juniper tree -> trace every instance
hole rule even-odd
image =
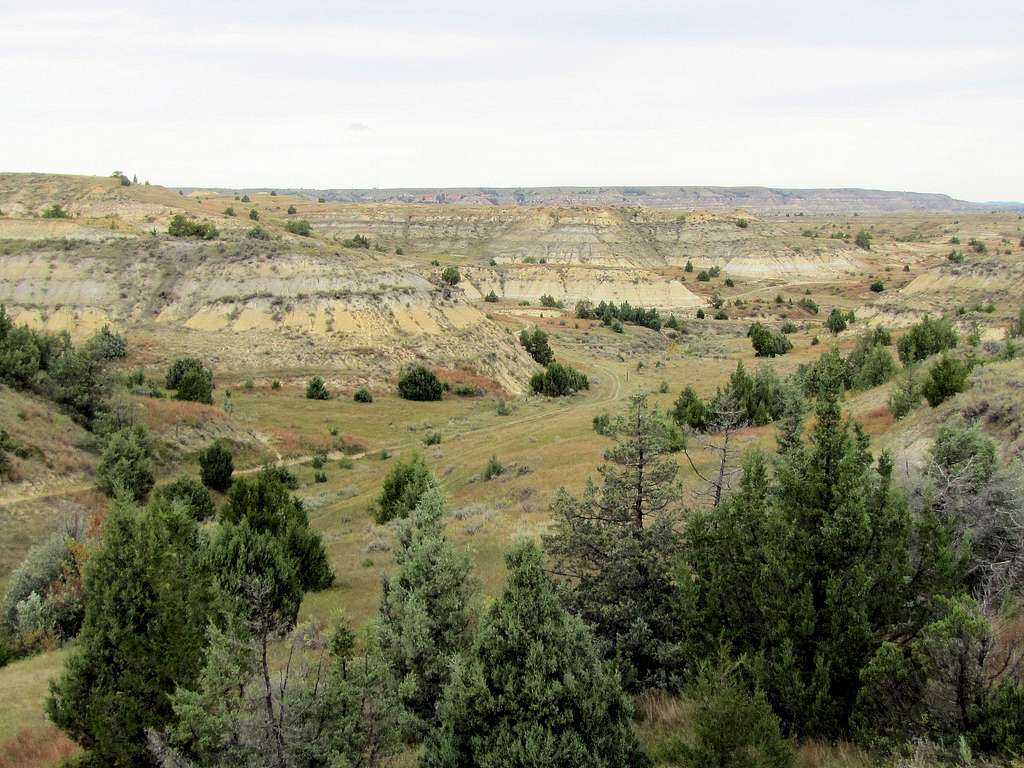
[[[233,470],[233,458],[229,449],[219,440],[214,440],[209,446],[200,452],[198,458],[200,466],[201,479],[204,486],[211,489],[223,492],[231,485]]]
[[[102,454],[96,470],[97,484],[106,495],[113,497],[122,490],[127,491],[136,502],[144,500],[154,484],[150,438],[142,427],[122,429],[111,436]]]
[[[419,453],[414,453],[406,460],[398,460],[391,468],[384,480],[381,492],[373,507],[376,522],[383,524],[393,519],[407,516],[417,505],[426,491],[437,486],[437,479]]]
[[[824,734],[843,732],[859,685],[859,670],[883,633],[910,619],[907,608],[918,596],[906,594],[905,583],[910,573],[909,549],[910,517],[906,504],[891,488],[891,461],[884,455],[875,468],[865,435],[858,425],[843,420],[835,398],[822,398],[816,410],[817,420],[805,450],[779,463],[773,496],[782,527],[781,547],[769,556],[781,565],[780,590],[766,602],[778,618],[768,622],[766,634],[770,685],[782,714],[799,729]]]
[[[469,654],[457,663],[439,708],[440,725],[430,734],[419,762],[420,768],[453,768],[472,765],[517,768],[542,765],[551,768],[645,768],[648,764],[631,726],[631,705],[611,665],[602,659],[587,625],[561,608],[552,582],[545,572],[541,552],[535,544],[519,544],[506,558],[510,576],[504,591],[487,612]]]
[[[932,599],[955,588],[956,579],[947,539],[912,519],[906,501],[892,488],[891,463],[885,453],[875,464],[860,426],[842,419],[836,398],[827,396],[818,401],[816,422],[808,438],[801,438],[798,417],[787,420],[773,474],[768,472],[765,458],[756,453],[748,457],[740,490],[728,496],[720,508],[692,512],[687,524],[682,606],[686,606],[683,618],[694,631],[696,654],[707,654],[724,638],[738,652],[762,659],[762,683],[773,706],[788,727],[802,734],[834,736],[848,732],[850,717],[861,684],[860,672],[885,638],[913,639],[930,618]]]
[[[438,401],[442,399],[444,390],[444,385],[433,371],[419,364],[414,364],[402,369],[399,375],[398,387],[399,395],[404,399],[416,401]]]
[[[549,397],[557,397],[568,396],[580,391],[589,389],[590,383],[586,375],[568,365],[564,365],[556,361],[551,361],[543,371],[539,371],[530,378],[530,390],[535,394],[542,394]]]
[[[908,364],[925,359],[929,356],[956,347],[959,339],[957,330],[950,320],[945,317],[933,318],[927,315],[920,322],[912,326],[899,340],[897,346],[900,359],[904,364]]]
[[[172,504],[178,504],[188,511],[191,516],[200,522],[213,517],[215,513],[215,508],[213,500],[209,492],[202,483],[186,475],[182,475],[173,481],[157,487],[154,493],[154,500],[164,500]]]
[[[936,407],[943,402],[966,389],[971,369],[971,363],[967,360],[961,360],[945,353],[931,367],[921,390],[923,395],[931,407]]]
[[[307,383],[305,393],[306,399],[323,400],[327,400],[331,397],[322,377],[318,376],[313,376]]]
[[[707,430],[709,413],[708,406],[689,383],[680,393],[673,405],[672,415],[677,424],[681,427],[687,426],[694,430],[702,432]]]
[[[914,367],[906,367],[902,375],[892,388],[888,404],[891,412],[896,420],[904,418],[919,404],[922,398],[922,388]]]
[[[124,358],[128,352],[127,339],[123,336],[112,331],[109,325],[105,325],[87,341],[87,350],[92,354],[102,359],[110,360]]]
[[[564,583],[565,606],[592,626],[608,655],[619,658],[628,688],[670,684],[677,668],[681,630],[672,612],[675,583],[672,564],[680,543],[678,531],[680,489],[676,481],[678,466],[669,456],[671,436],[662,416],[648,406],[645,394],[632,397],[627,413],[616,420],[610,432],[618,438],[616,444],[605,452],[606,463],[598,470],[603,482],[600,487],[590,480],[579,499],[560,489],[551,506],[556,521],[553,533],[545,539],[545,547],[551,556],[553,573]]]
[[[538,327],[535,327],[532,331],[522,330],[519,337],[521,344],[533,358],[538,363],[545,366],[549,365],[554,359],[554,354],[550,347],[547,333]]]
[[[848,362],[835,345],[832,349],[822,352],[818,359],[812,363],[800,366],[798,370],[798,377],[805,395],[811,398],[817,398],[825,396],[841,397],[844,391],[852,387],[854,372]]]
[[[460,282],[461,276],[458,269],[452,266],[448,266],[441,272],[441,279],[450,286],[455,286]]]
[[[167,378],[163,385],[170,389],[177,389],[181,382],[182,377],[189,371],[194,368],[203,369],[203,361],[195,357],[179,357],[167,370]]]
[[[784,334],[773,331],[759,322],[755,322],[750,327],[747,334],[758,357],[774,357],[785,354],[793,348],[792,342]]]
[[[249,621],[254,611],[259,611],[263,621],[288,628],[294,624],[303,596],[303,588],[293,563],[280,540],[270,532],[257,530],[246,520],[238,524],[227,522],[218,526],[204,555],[203,564],[205,571],[211,575],[222,616]]]
[[[203,538],[194,520],[185,511],[159,506],[142,511],[123,501],[117,501],[103,525],[103,544],[85,564],[85,617],[77,645],[67,659],[62,675],[51,683],[46,708],[49,718],[83,747],[93,764],[125,768],[150,764],[145,745],[145,730],[165,725],[173,716],[168,696],[179,686],[192,684],[200,668],[205,640],[206,579],[199,566]]]
[[[106,406],[111,392],[111,382],[106,370],[106,360],[87,349],[75,349],[59,337],[52,337],[40,344],[40,367],[45,370],[48,366],[50,394],[57,403],[62,406],[75,421],[90,430]],[[36,387],[42,383],[37,378]]]
[[[212,625],[205,664],[194,686],[179,688],[170,700],[176,718],[167,729],[150,731],[150,750],[162,767],[202,766],[206,768],[306,768],[334,766],[376,767],[397,749],[398,712],[387,669],[370,640],[361,654],[355,653],[355,636],[342,618],[327,637],[314,626],[288,634],[288,625],[276,624],[276,612],[252,611],[243,622],[232,621],[225,630]],[[272,645],[282,638],[287,662],[277,670],[271,659]],[[252,601],[258,605],[261,597],[255,593]]]
[[[221,521],[237,524],[245,523],[254,530],[275,537],[282,547],[293,567],[303,590],[318,591],[330,587],[334,578],[320,534],[309,527],[308,515],[301,500],[289,493],[278,474],[271,468],[265,468],[254,479],[242,478],[233,483],[226,502],[220,513]]]
[[[750,664],[744,659],[733,661],[724,650],[717,656],[700,663],[693,686],[687,692],[693,707],[691,718],[692,735],[687,741],[675,742],[679,747],[669,750],[672,763],[691,768],[792,768],[796,763],[796,755],[793,742],[783,736],[779,721],[762,691],[751,685],[745,668]]]
[[[207,404],[212,404],[212,395],[213,385],[212,372],[205,368],[190,368],[181,377],[175,396],[177,400],[189,401]]]
[[[848,325],[848,321],[847,314],[838,308],[833,308],[829,316],[826,321],[826,326],[833,334],[837,335],[846,329]]]
[[[436,722],[435,707],[450,677],[452,657],[467,651],[472,640],[476,586],[472,577],[470,560],[465,554],[456,552],[446,538],[444,524],[445,510],[443,493],[432,486],[424,492],[415,508],[399,528],[394,571],[383,579],[383,591],[379,612],[381,649],[397,680],[400,702],[410,716],[408,735],[416,740]]]
[[[898,373],[898,364],[890,351],[883,346],[875,346],[869,351],[861,364],[854,365],[851,361],[851,372],[853,376],[853,386],[858,389],[866,389],[881,385],[892,379]]]

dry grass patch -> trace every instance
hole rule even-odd
[[[813,740],[802,743],[798,748],[798,763],[801,768],[867,768],[877,763],[874,758],[868,753],[856,745],[848,742],[831,743]]]
[[[36,729],[23,728],[11,739],[0,746],[0,768],[55,768],[78,751],[78,746],[64,734],[51,725]]]

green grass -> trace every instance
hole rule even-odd
[[[34,729],[44,726],[47,722],[41,706],[47,694],[49,680],[60,672],[66,652],[62,650],[46,652],[35,656],[14,662],[0,669],[0,689],[3,693],[3,704],[0,708],[0,745],[14,737],[20,729],[26,727]]]
[[[419,450],[439,477],[448,496],[450,510],[478,510],[466,519],[449,518],[449,536],[470,552],[486,593],[496,595],[504,579],[503,554],[518,536],[539,536],[551,521],[547,505],[560,486],[578,493],[595,471],[610,440],[593,432],[591,420],[598,412],[620,413],[630,395],[639,390],[651,392],[652,402],[667,410],[680,388],[692,381],[704,395],[726,382],[736,360],[687,358],[680,347],[672,346],[647,358],[641,371],[636,370],[637,357],[582,355],[577,347],[582,332],[557,327],[554,341],[558,357],[582,368],[596,380],[590,392],[567,399],[521,399],[511,416],[497,416],[494,400],[453,398],[433,403],[413,403],[382,392],[371,405],[357,404],[344,397],[328,401],[308,401],[298,389],[236,393],[236,415],[308,442],[330,439],[330,428],[374,453],[353,460],[352,469],[342,469],[334,459],[326,463],[327,483],[313,483],[313,469],[306,464],[293,467],[300,481],[299,495],[312,499],[310,523],[321,531],[338,578],[332,590],[308,596],[303,607],[303,617],[323,619],[340,607],[359,623],[376,611],[381,576],[392,564],[391,552],[375,548],[393,545],[394,527],[376,525],[369,510],[389,466],[375,452],[385,448],[395,455]],[[503,465],[517,464],[530,468],[526,474],[507,473],[486,482],[479,478],[488,456],[496,452]],[[749,442],[771,446],[771,427],[749,431]],[[729,340],[734,356],[754,359],[745,338]],[[423,436],[438,427],[444,430],[443,444],[423,447]],[[671,393],[656,393],[662,379],[671,382]],[[680,471],[691,491],[696,487],[688,469]],[[778,362],[787,369],[795,368],[797,358]],[[696,453],[699,463],[713,457]],[[611,337],[604,328],[596,333]]]

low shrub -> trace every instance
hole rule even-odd
[[[536,394],[541,394],[551,397],[567,396],[582,390],[589,389],[589,380],[585,375],[570,366],[552,362],[545,371],[534,374],[530,381],[531,391]]]
[[[183,214],[176,214],[172,219],[167,230],[168,234],[174,237],[187,237],[208,240],[215,239],[219,233],[215,226],[209,222],[199,222],[192,219]]]
[[[312,377],[307,383],[305,394],[306,399],[321,400],[327,400],[331,397],[322,377],[317,375]]]
[[[309,237],[311,234],[311,227],[308,221],[300,219],[301,220],[288,221],[285,226],[285,228],[289,233],[305,237]]]
[[[504,473],[505,469],[501,463],[497,459],[495,455],[491,455],[481,474],[481,479],[484,481],[488,481]]]
[[[366,237],[360,234],[357,234],[351,238],[342,241],[343,247],[350,248],[354,248],[369,249],[371,245],[370,240]]]
[[[434,372],[421,365],[411,365],[402,370],[399,377],[398,388],[400,396],[404,399],[415,401],[437,401],[442,399],[444,388],[440,380]]]
[[[70,216],[69,212],[60,205],[55,203],[43,211],[42,218],[47,219],[62,219],[69,218]]]

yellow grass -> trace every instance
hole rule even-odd
[[[42,705],[48,690],[48,681],[61,670],[66,651],[50,651],[32,657],[16,661],[0,669],[0,689],[3,693],[3,704],[0,708],[0,744],[4,744],[15,737],[22,728],[37,730],[47,725]]]

